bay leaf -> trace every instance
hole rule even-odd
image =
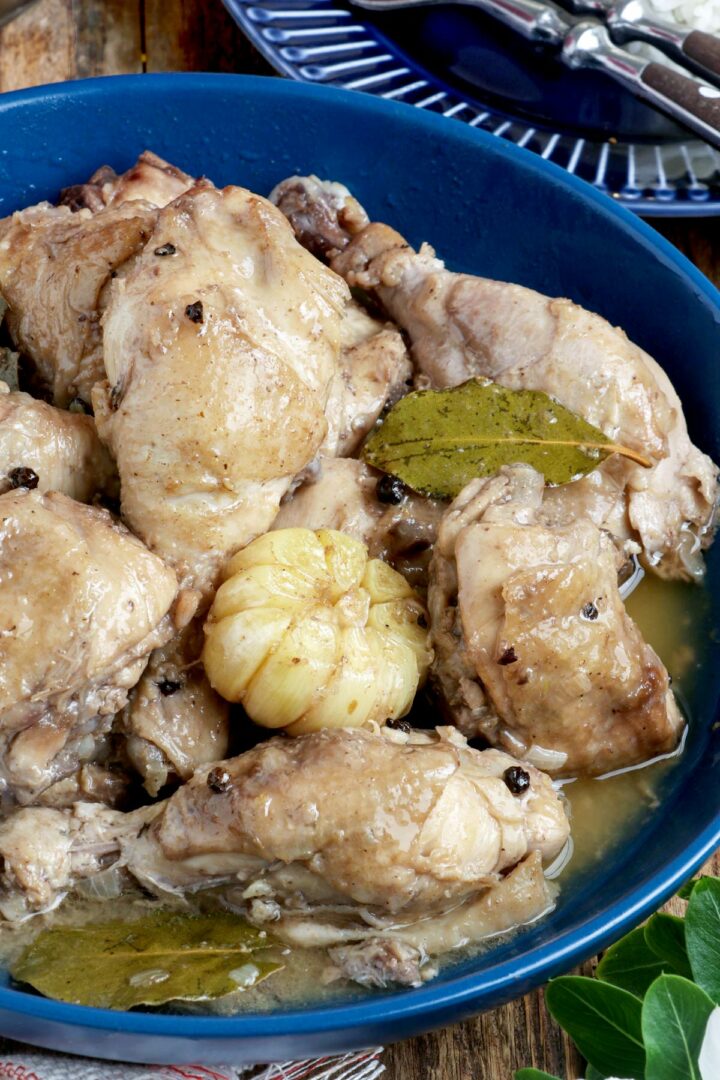
[[[667,959],[662,959],[651,949],[646,940],[644,927],[638,927],[608,948],[598,966],[595,974],[598,979],[620,987],[641,998],[657,976],[673,969]]]
[[[563,484],[587,474],[613,453],[620,453],[647,467],[652,463],[634,450],[611,443],[604,433],[541,391],[512,390],[486,380],[474,379],[452,389],[415,391],[397,401],[382,423],[367,439],[360,454],[368,464],[397,477],[416,492],[438,498],[454,498],[471,479],[493,475],[502,465],[522,462],[532,466],[552,485]]]
[[[47,997],[77,1004],[124,1010],[141,1005],[160,1005],[172,1000],[208,1001],[252,986],[284,966],[265,954],[275,941],[239,917],[227,912],[197,914],[157,911],[134,921],[111,921],[74,928],[63,926],[42,931],[14,964],[10,973],[15,980],[31,985]]]

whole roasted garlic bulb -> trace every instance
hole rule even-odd
[[[211,684],[224,698],[241,704],[257,724],[298,734],[329,727],[358,727],[366,722],[400,717],[408,711],[430,662],[423,606],[403,577],[382,561],[369,558],[364,544],[339,531],[292,528],[266,533],[235,555],[228,565],[226,579],[217,593],[205,627],[204,665]]]

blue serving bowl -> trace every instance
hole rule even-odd
[[[453,268],[521,283],[552,295],[568,296],[620,325],[666,367],[683,399],[693,438],[718,461],[720,457],[720,293],[654,230],[593,189],[530,153],[442,117],[364,95],[268,79],[233,76],[172,74],[102,79],[24,91],[0,97],[0,214],[56,195],[60,187],[84,180],[101,162],[125,169],[146,146],[193,173],[206,173],[219,184],[241,183],[263,194],[287,174],[311,172],[347,182],[375,218],[393,223],[413,241],[432,242]],[[134,1061],[265,1061],[327,1053],[400,1039],[497,1005],[528,990],[594,954],[659,906],[720,845],[720,730],[713,730],[720,699],[719,635],[712,633],[691,701],[693,724],[681,763],[667,775],[659,809],[591,868],[570,878],[554,914],[478,958],[456,964],[420,990],[376,993],[360,1000],[228,1018],[98,1010],[59,1003],[0,986],[0,1031],[7,1036],[75,1053]],[[709,559],[709,589],[720,597],[720,543]]]

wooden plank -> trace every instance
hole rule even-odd
[[[145,0],[145,46],[148,71],[191,70],[271,74],[272,69],[250,44],[218,0],[184,2],[161,0]]]
[[[76,36],[76,68],[78,77],[87,77],[108,74],[140,73],[143,69],[142,44],[142,0],[74,0],[73,6]]]
[[[28,9],[0,30],[0,91],[7,91],[47,82],[55,82],[74,78],[76,74],[75,53],[75,37],[72,0],[42,0]]]

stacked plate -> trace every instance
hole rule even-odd
[[[376,15],[337,0],[223,0],[248,37],[280,73],[300,81],[337,86],[403,102],[453,118],[524,146],[589,182],[646,216],[700,216],[720,213],[720,177],[717,152],[630,95],[600,72],[571,71],[480,12],[463,6],[436,6]]]

